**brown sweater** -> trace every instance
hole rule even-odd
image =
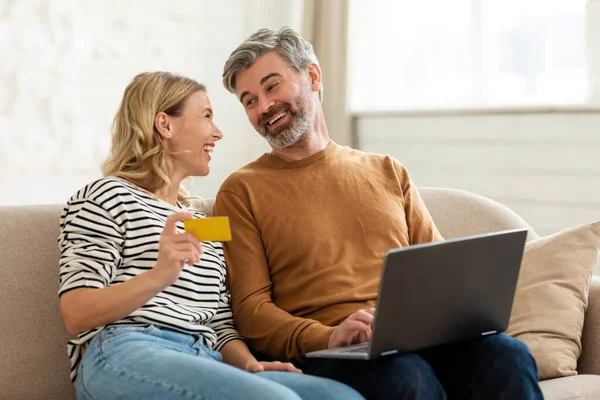
[[[301,360],[306,352],[326,348],[333,328],[356,310],[375,306],[379,280],[384,253],[389,249],[442,239],[422,201],[405,168],[392,157],[365,153],[331,142],[326,149],[304,160],[289,162],[271,154],[266,154],[232,174],[223,184],[216,197],[214,214],[230,216],[233,241],[225,243],[225,258],[228,264],[228,277],[235,322],[240,334],[249,340],[250,347],[277,360]]]

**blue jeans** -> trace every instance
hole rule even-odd
[[[271,399],[275,400],[322,399],[363,399],[356,391],[341,383],[313,376],[286,372],[265,372],[257,374],[249,373],[221,362],[221,354],[211,350],[197,337],[151,326],[147,327],[117,327],[105,328],[91,340],[81,361],[75,385],[78,399],[201,399],[205,400],[244,399]]]
[[[525,400],[544,399],[538,384],[539,376],[537,366],[528,348],[521,342],[505,335],[499,334],[472,341],[445,346],[416,353],[394,356],[385,356],[373,361],[360,361],[313,359],[300,366],[304,372],[346,383],[356,389],[367,399],[412,399],[416,400],[451,399],[463,399],[480,400],[484,399]]]

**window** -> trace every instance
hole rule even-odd
[[[349,43],[350,106],[352,111],[451,108],[536,105],[567,105],[584,103],[587,92],[587,75],[585,51],[585,0],[350,0]]]

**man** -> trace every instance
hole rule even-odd
[[[286,359],[298,363],[305,372],[338,380],[352,386],[367,398],[388,399],[406,398],[419,399],[468,398],[541,399],[536,364],[527,347],[517,340],[501,335],[406,355],[382,357],[375,361],[305,360],[306,352],[361,342],[369,340],[383,257],[386,250],[420,243],[443,240],[403,165],[391,157],[365,153],[338,145],[330,140],[321,106],[322,92],[321,71],[312,46],[292,29],[277,30],[261,29],[239,46],[225,64],[223,79],[225,87],[239,99],[251,124],[270,144],[273,150],[232,174],[219,189],[214,208],[215,215],[229,215],[234,239],[225,245],[234,318],[239,330],[254,350],[276,359]]]

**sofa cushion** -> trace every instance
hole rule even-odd
[[[542,390],[545,400],[557,400],[572,399],[585,400],[600,399],[600,376],[594,375],[580,375],[578,376],[573,376],[539,382]]]
[[[541,379],[569,376],[577,374],[577,360],[581,353],[581,338],[585,312],[587,308],[590,280],[597,265],[600,242],[600,221],[571,228],[546,237],[527,242],[507,334],[514,336],[528,345],[537,361]]]

